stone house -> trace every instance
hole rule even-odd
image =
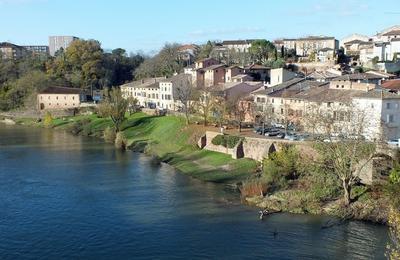
[[[37,95],[37,106],[38,110],[58,110],[76,108],[80,108],[81,102],[85,101],[85,96],[81,89],[76,88],[62,87],[49,87],[41,91]]]
[[[236,65],[234,65],[226,68],[225,77],[225,82],[233,82],[233,77],[238,76],[236,75],[242,74],[244,73],[244,69]]]
[[[197,74],[196,78],[197,86],[202,88],[203,87],[207,88],[210,87],[217,86],[218,84],[225,83],[225,79],[226,65],[222,64],[216,64],[218,65],[213,65],[203,68],[197,70]]]

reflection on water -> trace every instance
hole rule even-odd
[[[72,136],[66,133],[49,130],[0,125],[0,259],[38,258],[91,258],[95,259],[140,258],[223,258],[227,259],[248,258],[267,258],[292,259],[305,258],[340,259],[360,259],[383,258],[387,234],[387,228],[359,222],[350,222],[327,229],[320,229],[331,218],[325,217],[284,214],[272,215],[262,222],[258,220],[257,210],[239,204],[237,195],[217,185],[198,181],[179,174],[167,165],[153,165],[145,155],[118,151],[96,139]]]

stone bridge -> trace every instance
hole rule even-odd
[[[200,139],[198,145],[200,148],[208,150],[227,154],[231,155],[233,159],[246,158],[255,160],[260,162],[274,152],[280,150],[285,145],[294,145],[300,153],[300,154],[309,156],[312,158],[317,158],[318,154],[312,147],[310,142],[293,141],[278,139],[276,139],[245,137],[244,140],[231,149],[220,145],[215,145],[211,142],[214,137],[221,133],[211,131],[207,131]],[[393,159],[398,159],[398,150],[392,149],[383,149],[378,147],[377,152],[374,159],[369,161],[360,161],[360,167],[362,167],[357,175],[363,184],[370,185],[387,179],[387,173],[393,166]]]
[[[284,145],[288,144],[295,145],[300,151],[304,151],[313,152],[309,145],[307,145],[307,142],[292,141],[280,139],[257,138],[249,137],[245,137],[244,140],[231,149],[219,145],[215,145],[211,142],[214,137],[221,134],[218,132],[206,131],[205,135],[200,138],[198,145],[200,148],[208,150],[227,154],[231,155],[233,159],[246,158],[252,159],[257,161],[261,161],[266,158],[272,153],[281,149]]]

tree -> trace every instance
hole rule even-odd
[[[234,97],[230,97],[228,101],[227,102],[227,108],[228,112],[234,119],[237,122],[238,126],[238,131],[241,132],[242,122],[244,121],[246,112],[246,108],[245,104],[247,104],[241,100],[240,96],[236,96]]]
[[[129,114],[131,115],[137,111],[138,99],[132,96],[130,96],[127,98],[128,108]]]
[[[167,43],[160,51],[160,52],[153,57],[146,60],[136,69],[134,73],[136,78],[156,77],[167,76],[167,77],[171,76],[175,73],[179,73],[183,68],[183,64],[180,62],[178,50],[180,45],[176,43],[171,44]]]
[[[197,102],[197,111],[199,112],[203,119],[204,126],[207,126],[208,124],[208,119],[215,103],[215,98],[211,92],[207,89],[204,89],[200,91],[199,98]]]
[[[224,121],[226,118],[228,112],[226,99],[224,97],[220,96],[215,98],[213,107],[212,108],[212,112],[217,122],[219,127],[222,128]]]
[[[125,119],[125,114],[127,110],[128,106],[128,101],[123,97],[120,88],[114,88],[110,91],[106,91],[104,101],[99,104],[98,108],[99,114],[105,117],[110,117],[114,125],[115,129],[117,133],[121,130],[120,128]]]
[[[198,59],[209,58],[214,48],[215,43],[211,42],[212,41],[207,41],[207,43],[201,46],[200,49],[199,53],[197,57]]]
[[[250,49],[249,47],[249,52],[252,56],[253,60],[254,61],[261,64],[269,59],[269,55],[275,52],[275,48],[274,44],[269,41],[265,40],[257,40],[253,42],[252,43]]]
[[[357,109],[353,105],[349,105],[345,108],[324,110],[315,111],[318,123],[316,127],[323,137],[328,142],[319,142],[315,143],[315,148],[319,151],[320,157],[319,165],[338,177],[342,184],[344,200],[345,205],[351,204],[351,190],[353,185],[357,183],[359,174],[369,162],[374,158],[375,152],[375,145],[365,142],[364,133],[364,129],[368,126],[367,118],[364,112]],[[307,130],[311,124],[315,123],[315,121],[306,122]]]
[[[177,99],[182,105],[182,109],[185,115],[186,122],[187,126],[189,124],[189,120],[190,114],[192,110],[193,101],[196,99],[196,89],[192,81],[192,79],[190,75],[182,75],[176,82],[176,95]]]

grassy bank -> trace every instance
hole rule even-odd
[[[197,125],[186,125],[184,118],[176,116],[166,116],[162,117],[154,116],[150,116],[143,113],[137,113],[128,116],[121,129],[126,139],[128,147],[133,150],[143,152],[171,165],[184,174],[194,177],[201,180],[221,183],[234,184],[242,181],[246,179],[256,171],[257,165],[255,161],[248,159],[244,159],[234,160],[228,155],[199,149],[196,144],[203,132]],[[111,120],[106,118],[101,118],[96,115],[79,115],[81,116],[59,118],[53,119],[51,124],[46,127],[65,130],[77,134],[88,136],[103,137],[103,133],[106,128],[112,126]],[[45,127],[43,122],[36,122],[32,119],[16,119],[17,123],[27,125],[32,125]]]

